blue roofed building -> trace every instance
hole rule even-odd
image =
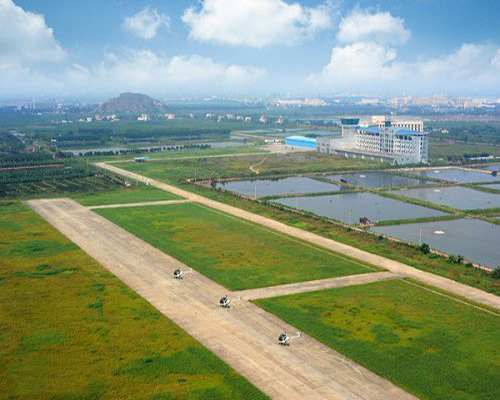
[[[300,147],[315,150],[317,146],[316,139],[303,136],[290,136],[285,138],[285,145],[288,146]]]

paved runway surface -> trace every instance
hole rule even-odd
[[[247,220],[299,239],[325,248],[388,270],[394,273],[413,278],[419,281],[483,304],[500,309],[500,297],[473,287],[430,273],[423,271],[397,261],[373,254],[365,251],[321,236],[304,230],[289,226],[277,221],[222,203],[203,197],[164,183],[103,163],[96,163],[96,165],[132,179],[148,183],[153,186],[178,195],[185,198],[221,211],[239,218]]]
[[[289,295],[299,293],[309,292],[334,288],[371,283],[391,279],[401,278],[401,276],[390,272],[377,272],[336,278],[324,279],[298,283],[294,283],[276,286],[245,290],[236,292],[237,295],[246,300],[251,300]]]
[[[173,279],[172,274],[175,268],[189,269],[186,266],[90,210],[69,199],[29,200],[29,205],[60,231],[169,318],[224,360],[272,398],[279,399],[301,399],[396,400],[415,399],[415,397],[309,337],[293,340],[290,347],[281,347],[276,342],[282,329],[294,335],[296,329],[247,301],[234,301],[231,310],[220,309],[218,299],[225,294],[235,298],[231,292],[195,271],[180,281]]]

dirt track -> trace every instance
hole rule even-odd
[[[297,228],[291,227],[280,222],[222,203],[203,197],[164,183],[103,163],[96,163],[96,165],[132,179],[148,183],[153,186],[196,202],[224,212],[242,219],[247,220],[299,239],[345,255],[386,269],[394,273],[406,276],[449,292],[495,308],[500,309],[500,297],[437,275],[423,271],[397,261],[373,254],[345,244]]]
[[[188,269],[183,264],[88,209],[69,199],[29,200],[29,205],[59,230],[159,310],[246,377],[271,397],[277,399],[302,399],[395,400],[416,399],[413,396],[307,336],[293,341],[290,347],[285,348],[277,345],[277,338],[282,329],[294,334],[295,329],[267,312],[246,301],[235,302],[231,310],[223,310],[218,305],[219,298],[224,294],[235,295],[197,272],[188,275],[181,282],[172,278],[174,268]]]

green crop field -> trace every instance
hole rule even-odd
[[[72,196],[73,199],[85,206],[107,205],[152,201],[171,200],[180,199],[180,197],[150,186],[142,185],[127,188],[123,187],[107,192],[98,193],[100,192],[79,194]]]
[[[415,286],[405,281],[396,280],[255,301],[258,305],[381,376],[386,378],[422,399],[437,400],[491,400],[500,398],[500,348],[500,317]]]
[[[369,267],[258,226],[241,220],[200,205],[188,203],[176,205],[138,207],[124,209],[100,209],[98,213],[158,248],[232,290],[245,289],[371,272]]]
[[[223,399],[262,399],[267,398],[247,381],[132,291],[27,207],[18,202],[2,202],[0,209],[0,398],[11,399]]]

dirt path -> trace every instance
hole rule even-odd
[[[235,294],[246,300],[252,300],[275,297],[294,294],[348,286],[377,282],[390,279],[397,279],[402,277],[391,272],[376,272],[357,275],[304,282],[288,284],[276,286],[239,291]]]
[[[348,256],[386,269],[394,273],[413,278],[419,281],[466,298],[495,308],[500,309],[500,297],[486,292],[428,272],[423,271],[400,262],[367,252],[349,245],[344,244],[301,229],[289,226],[275,220],[265,217],[222,203],[204,197],[152,179],[103,163],[97,163],[96,165],[127,177],[150,184],[158,188],[221,211],[239,218],[253,222],[276,231]]]
[[[277,345],[277,336],[284,330],[293,334],[296,329],[247,301],[235,301],[231,310],[223,310],[218,305],[219,298],[225,294],[235,296],[231,292],[195,271],[180,282],[172,278],[174,268],[188,269],[186,266],[90,210],[69,199],[29,200],[29,205],[60,231],[160,311],[247,378],[264,392],[275,399],[382,400],[417,400],[413,396],[308,336],[294,341],[289,348]]]
[[[260,172],[255,168],[263,164],[269,157],[270,156],[267,156],[257,163],[249,167],[250,170],[256,174],[260,174]]]
[[[190,202],[189,200],[165,200],[161,201],[140,202],[132,203],[114,204],[108,205],[104,205],[92,206],[86,207],[91,210],[97,209],[118,208],[136,207],[141,206],[169,205],[180,204]]]

